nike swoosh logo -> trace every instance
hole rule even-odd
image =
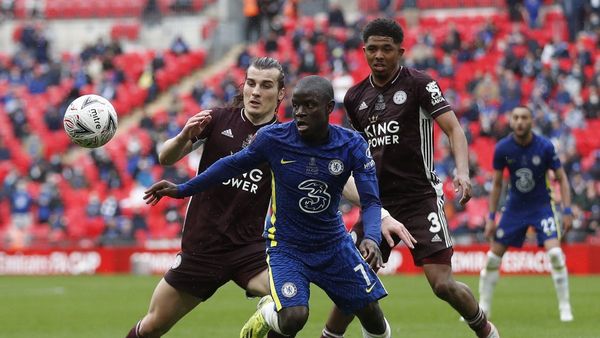
[[[281,164],[283,165],[293,163],[297,161],[295,160],[287,160],[281,159]]]
[[[373,283],[372,285],[366,288],[366,293],[370,293],[373,289],[376,283]]]

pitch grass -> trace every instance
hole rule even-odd
[[[67,277],[14,277],[0,276],[0,337],[13,338],[65,338],[78,337],[107,338],[124,337],[128,331],[145,312],[154,287],[161,277],[155,276],[89,276]],[[574,309],[575,321],[571,323],[559,323],[555,295],[550,276],[526,276],[512,277],[503,276],[497,286],[493,318],[495,323],[500,329],[503,338],[600,338],[600,276],[590,277],[571,277],[571,296]],[[381,304],[393,329],[393,337],[418,338],[461,338],[475,337],[464,323],[459,322],[457,314],[446,304],[434,298],[423,275],[383,277],[384,282],[390,294]],[[165,337],[191,337],[230,338],[237,337],[239,330],[249,315],[253,313],[256,301],[246,299],[241,289],[231,283],[218,291],[216,295],[207,302],[202,304],[176,325]],[[318,338],[331,304],[322,291],[315,287],[312,291],[310,320],[298,337]],[[477,278],[473,276],[458,276],[457,279],[465,282],[476,290]],[[360,330],[355,321],[345,337],[361,337]]]

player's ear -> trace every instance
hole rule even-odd
[[[403,56],[404,52],[405,52],[405,48],[404,48],[399,45],[398,47],[399,55],[402,56]]]
[[[328,102],[327,107],[327,112],[329,116],[332,112],[335,106],[335,100],[332,100]]]
[[[283,87],[279,90],[278,95],[278,102],[280,102],[284,99],[285,95],[285,87]]]

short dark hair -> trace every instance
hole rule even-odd
[[[391,37],[395,43],[403,43],[404,35],[402,27],[395,21],[390,19],[384,18],[377,18],[366,25],[363,31],[362,37],[365,44],[370,36],[378,36]]]
[[[296,85],[296,89],[309,89],[316,92],[318,96],[322,99],[326,101],[330,101],[334,99],[334,91],[331,82],[325,78],[317,75],[310,75],[300,79]]]

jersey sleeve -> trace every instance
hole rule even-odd
[[[220,159],[214,163],[203,172],[190,180],[177,186],[178,190],[178,197],[185,197],[194,195],[205,190],[211,186],[219,183],[248,171],[254,168],[267,160],[266,153],[267,137],[259,131],[255,138],[249,146],[234,154]]]
[[[445,98],[437,82],[427,75],[418,79],[417,84],[419,88],[419,102],[420,106],[431,118],[435,118],[444,113],[453,110]]]
[[[352,169],[355,182],[360,199],[362,220],[364,225],[364,237],[373,240],[379,245],[381,241],[381,204],[379,196],[379,191],[374,161],[371,156],[367,143],[361,137],[357,137],[353,149],[353,155],[354,163]]]
[[[562,166],[554,145],[549,141],[548,140],[548,144],[546,148],[548,167],[549,168],[553,170],[559,169]]]
[[[494,170],[503,171],[506,166],[506,158],[502,152],[500,144],[498,144],[495,148],[493,158],[493,166]]]

